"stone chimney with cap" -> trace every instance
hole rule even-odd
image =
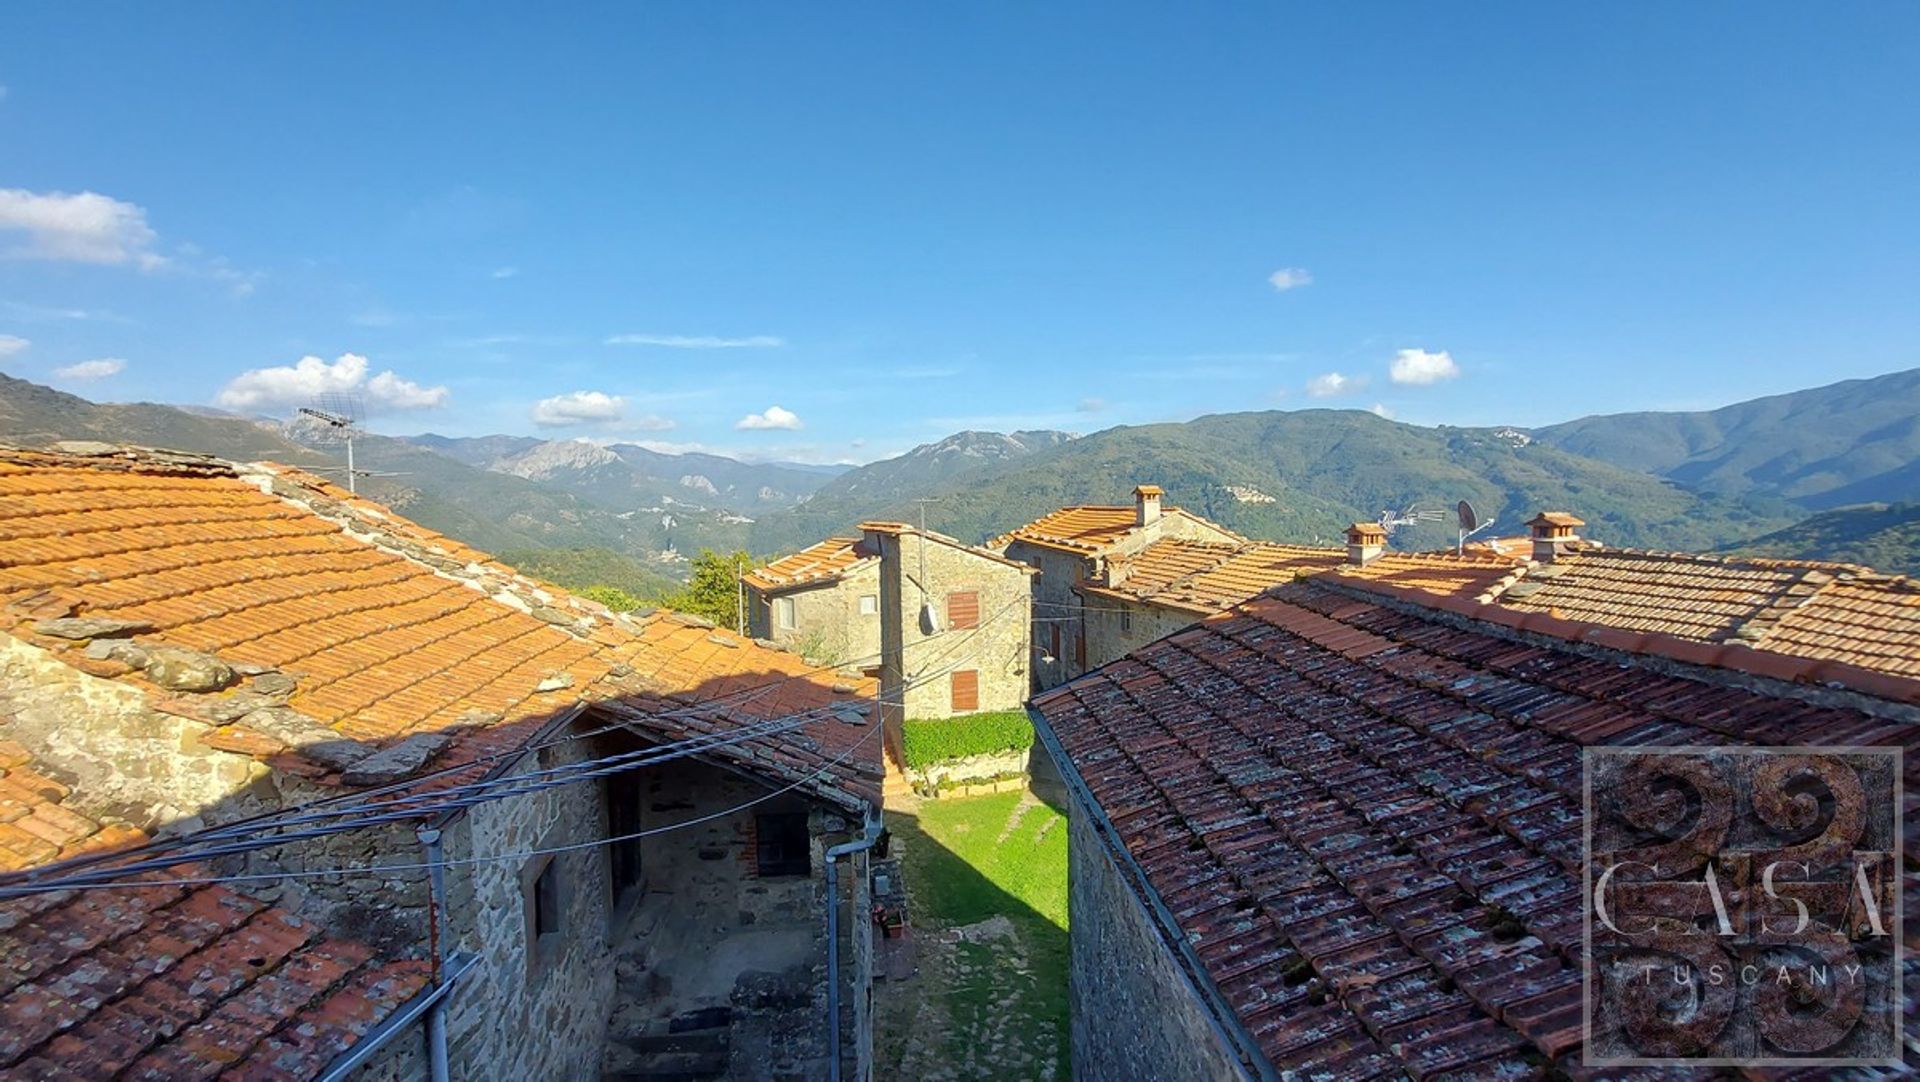
[[[1559,552],[1569,550],[1579,542],[1578,528],[1585,525],[1584,521],[1569,513],[1548,511],[1541,513],[1527,523],[1531,533],[1533,561],[1540,563],[1551,563]]]
[[[1136,527],[1143,528],[1158,522],[1161,516],[1161,500],[1164,492],[1160,486],[1151,484],[1141,484],[1133,490],[1136,506]]]
[[[1383,554],[1387,538],[1386,529],[1377,522],[1356,522],[1349,527],[1346,533],[1348,551],[1347,562],[1352,565],[1365,565]]]

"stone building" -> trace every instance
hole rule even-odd
[[[1229,545],[1243,544],[1246,538],[1177,507],[1162,507],[1162,489],[1154,484],[1136,487],[1133,506],[1074,506],[1055,511],[989,542],[986,547],[1037,569],[1033,585],[1034,686],[1043,690],[1089,669],[1085,599],[1075,590],[1081,583],[1103,579],[1108,561],[1127,558],[1166,538]]]
[[[744,574],[749,634],[790,648],[821,664],[837,664],[860,670],[878,670],[881,638],[881,618],[878,555],[858,537],[833,537]]]
[[[1412,1077],[1536,1078],[1583,1075],[1582,751],[1591,747],[1912,744],[1920,737],[1920,681],[1861,665],[1619,629],[1362,576],[1325,573],[1281,586],[1035,698],[1031,713],[1070,791],[1071,977],[1074,1071],[1087,1078],[1136,1077],[1145,1063],[1157,1079]],[[1867,838],[1864,904],[1890,911],[1898,875],[1884,856],[1896,846],[1898,822],[1886,808],[1887,834]],[[1860,1002],[1882,1022],[1912,1007],[1913,989],[1890,964]],[[1813,1009],[1824,994],[1810,985],[1803,1006]],[[1920,770],[1909,755],[1904,770],[1908,787]],[[1920,831],[1908,816],[1907,846]]]
[[[878,554],[881,621],[880,702],[888,718],[941,718],[987,711],[1018,710],[1029,695],[1032,652],[1030,638],[1033,568],[983,548],[966,545],[951,537],[893,522],[862,522],[862,549]]]
[[[837,1049],[845,1078],[870,1073],[867,846],[878,836],[879,733],[870,687],[821,676],[803,659],[675,614],[620,615],[528,579],[480,554],[299,471],[92,445],[66,452],[0,450],[0,895],[0,940],[0,1074],[171,1077],[218,1073],[302,1079],[349,1067],[366,1078],[427,1078],[437,1032],[455,1078],[590,1078],[654,1070],[733,1080],[822,1076]],[[222,853],[204,832],[247,820],[249,832],[308,823],[329,806],[354,830],[290,830],[275,847]],[[34,887],[84,873],[90,889],[49,893]],[[140,879],[120,869],[145,856],[168,862]],[[425,864],[445,869],[437,893]]]

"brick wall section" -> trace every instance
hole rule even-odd
[[[1247,1077],[1209,1022],[1200,1001],[1101,840],[1086,808],[1076,805],[1070,818],[1070,983],[1073,1069],[1076,1079],[1137,1078],[1143,1065],[1152,1065],[1152,1077],[1163,1082],[1214,1082]]]

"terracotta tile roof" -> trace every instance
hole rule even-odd
[[[1521,575],[1523,558],[1470,550],[1459,556],[1449,553],[1416,553],[1388,551],[1362,565],[1341,563],[1321,574],[1340,579],[1402,586],[1432,594],[1478,597],[1493,597]]]
[[[425,987],[430,972],[426,961],[382,961],[364,944],[322,936],[313,924],[247,896],[216,886],[184,887],[155,884],[131,889],[39,895],[0,903],[0,1078],[149,1078],[226,1077],[296,1079],[314,1078],[366,1032]],[[20,744],[0,740],[0,872],[139,843],[146,835],[125,825],[105,825],[66,806],[67,788],[40,771]],[[167,878],[192,878],[203,869],[190,865]]]
[[[1303,574],[1325,570],[1345,562],[1346,550],[1255,541],[1239,546],[1178,539],[1162,539],[1131,556],[1112,558],[1108,578],[1119,580],[1117,585],[1082,585],[1082,591],[1202,613],[1213,613]]]
[[[750,571],[743,577],[748,584],[764,590],[775,590],[837,579],[852,569],[877,560],[877,555],[864,552],[860,537],[833,537]]]
[[[1803,657],[1842,660],[1867,668],[1905,676],[1920,677],[1920,584],[1904,578],[1837,580],[1821,588],[1810,600],[1779,617],[1754,645],[1766,650]]]
[[[1500,596],[1503,604],[1525,611],[1550,612],[1568,619],[1712,642],[1759,638],[1763,626],[1811,597],[1835,577],[1832,565],[1798,564],[1737,558],[1613,549],[1587,548],[1557,555],[1552,563],[1538,566]]]
[[[0,448],[0,630],[51,650],[76,668],[143,688],[158,708],[220,725],[205,742],[307,774],[337,781],[341,754],[359,755],[416,733],[453,735],[436,769],[511,751],[576,702],[616,697],[675,710],[760,679],[781,684],[745,710],[724,711],[718,725],[773,705],[820,704],[871,692],[870,685],[835,692],[833,676],[809,673],[800,658],[664,612],[633,619],[540,585],[483,555],[315,477],[284,468],[240,467],[210,459],[142,452],[77,455]],[[183,648],[216,656],[242,674],[235,686],[209,695],[167,692],[120,654],[92,656],[85,641],[46,634],[47,621],[75,617],[128,622],[132,644]],[[292,687],[269,690],[262,676],[291,678]],[[262,707],[277,710],[274,726],[260,721]]]
[[[1068,551],[1092,554],[1098,553],[1119,542],[1136,528],[1137,510],[1132,506],[1089,506],[1067,507],[1054,511],[988,542],[987,547],[1000,551],[1016,541]],[[1162,510],[1163,516],[1179,515],[1229,533],[1224,528],[1176,507],[1167,507]]]
[[[1581,1075],[1581,747],[1592,744],[1701,745],[1740,742],[1906,746],[1909,787],[1919,766],[1920,726],[1883,715],[1740,687],[1708,668],[1643,664],[1629,655],[1540,638],[1590,635],[1591,627],[1447,597],[1419,606],[1419,592],[1323,576],[1300,581],[1146,647],[1034,700],[1076,786],[1084,786],[1175,926],[1161,932],[1193,962],[1257,1051],[1277,1069],[1314,1077],[1429,1076],[1452,1070],[1484,1077],[1537,1077],[1544,1063]],[[1613,633],[1636,643],[1753,660],[1760,652]],[[1470,610],[1496,615],[1535,635],[1455,615]],[[1920,829],[1908,816],[1909,846]]]

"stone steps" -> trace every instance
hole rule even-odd
[[[602,1072],[602,1082],[708,1082],[725,1077],[729,1065],[730,1029],[724,1025],[717,1027],[653,1033],[622,1041],[631,1054],[623,1056],[618,1069]]]

